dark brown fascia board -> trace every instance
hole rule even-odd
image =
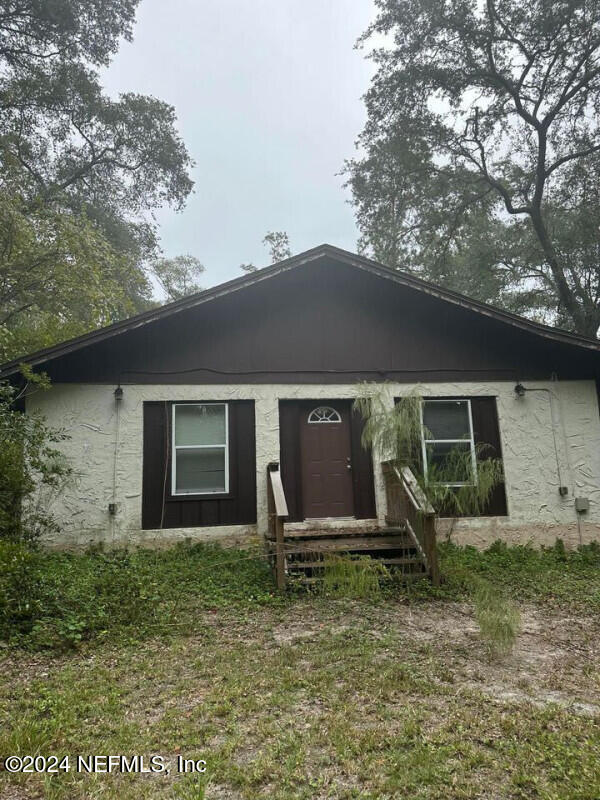
[[[22,363],[34,366],[153,322],[255,284],[282,273],[323,257],[328,257],[461,307],[554,341],[565,343],[594,351],[600,351],[600,342],[565,330],[543,325],[436,285],[419,278],[383,265],[373,260],[328,244],[324,244],[269,266],[195,294],[134,316],[61,343],[12,360],[0,367],[0,377],[5,377],[17,371]]]

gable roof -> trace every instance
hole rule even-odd
[[[327,257],[345,265],[368,272],[395,283],[418,291],[454,305],[550,340],[571,345],[590,351],[600,351],[600,341],[538,323],[439,286],[406,273],[383,265],[373,260],[327,244],[323,244],[295,256],[208,289],[57,344],[14,359],[0,366],[0,377],[6,377],[18,371],[21,363],[37,366],[48,361],[155,322],[267,280],[275,276]]]

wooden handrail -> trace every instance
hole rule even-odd
[[[381,463],[385,480],[388,510],[387,519],[389,525],[405,525],[410,534],[414,537],[425,556],[432,583],[437,587],[440,583],[440,576],[436,542],[435,511],[409,467],[405,466],[401,467],[394,461],[386,461]]]
[[[289,514],[280,472],[277,465],[277,469],[268,470],[270,478],[274,501],[274,508],[276,516],[282,518],[287,518]]]
[[[284,538],[284,522],[288,515],[288,508],[278,463],[272,462],[267,467],[268,518],[268,532],[270,541],[275,544],[275,573],[278,590],[285,591],[285,561]]]
[[[411,501],[416,509],[422,513],[435,515],[435,511],[421,487],[416,480],[414,475],[408,466],[403,466],[400,471],[400,475]]]

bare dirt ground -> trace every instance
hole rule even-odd
[[[575,713],[590,715],[600,714],[600,620],[558,612],[549,613],[533,605],[520,607],[520,630],[513,652],[500,658],[491,658],[481,639],[472,607],[457,603],[439,603],[377,608],[376,626],[367,630],[365,634],[376,637],[394,630],[402,639],[430,645],[437,654],[443,654],[445,663],[455,672],[455,680],[492,697],[503,700],[527,701],[538,704],[556,703]],[[288,644],[319,635],[327,624],[320,615],[315,619],[308,619],[304,607],[298,618],[287,621],[272,631],[275,641],[280,644]],[[336,633],[352,629],[355,624],[354,612],[337,617],[330,631]]]
[[[258,608],[237,617],[222,610],[200,618],[196,635],[124,645],[89,645],[80,652],[61,656],[4,652],[1,684],[2,750],[37,747],[40,752],[155,752],[170,758],[199,751],[209,757],[210,773],[204,782],[172,781],[141,776],[75,776],[48,783],[36,778],[0,776],[0,800],[181,797],[185,800],[251,800],[270,797],[280,800],[386,800],[394,798],[531,798],[592,800],[600,796],[600,623],[596,618],[521,605],[521,629],[512,653],[493,659],[481,638],[471,606],[450,602],[371,603],[303,598],[283,607]]]

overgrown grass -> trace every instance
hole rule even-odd
[[[170,776],[108,774],[3,775],[8,797],[60,800],[174,799],[291,800],[377,800],[412,797],[422,800],[474,800],[488,796],[513,800],[592,800],[600,795],[600,728],[595,719],[537,699],[535,685],[532,699],[505,700],[494,691],[500,680],[515,692],[519,686],[511,669],[489,669],[476,639],[464,631],[464,618],[437,603],[427,609],[310,597],[279,606],[254,606],[242,619],[224,608],[198,618],[196,635],[134,643],[104,644],[59,659],[21,654],[3,669],[9,680],[0,683],[0,753],[4,755],[121,753],[162,754],[172,765]],[[592,650],[586,662],[583,639],[572,640],[581,649],[570,676],[574,691],[593,691],[592,680],[584,670],[594,669]],[[208,770],[205,776],[179,775],[174,767],[178,755],[206,759]],[[538,682],[550,671],[548,658],[533,664],[525,677]],[[566,686],[562,672],[546,689]],[[545,675],[535,674],[542,663]]]
[[[491,655],[495,657],[503,656],[512,651],[519,631],[520,617],[518,610],[512,601],[508,598],[494,585],[487,580],[479,578],[473,582],[473,602],[476,618],[482,638],[489,650]]]
[[[480,551],[473,547],[460,547],[450,544],[441,544],[440,549],[441,564],[445,582],[439,591],[434,593],[443,598],[458,599],[472,595],[472,576],[484,578],[506,596],[516,601],[527,601],[542,604],[547,607],[566,608],[593,613],[600,611],[600,544],[593,543],[573,551],[566,551],[561,540],[557,540],[554,547],[539,549],[526,546],[508,546],[498,541],[486,550]]]
[[[175,628],[192,631],[199,612],[225,606],[246,608],[261,604],[282,602],[275,593],[270,572],[262,551],[228,549],[202,544],[157,551],[152,550],[101,552],[82,554],[53,553],[0,542],[0,636],[14,644],[37,648],[71,647],[89,638],[124,635],[140,637],[170,632]]]
[[[173,766],[178,756],[207,759],[208,774],[156,776],[115,774],[1,775],[9,797],[66,800],[184,798],[373,800],[396,797],[473,800],[490,796],[523,800],[591,800],[600,796],[600,679],[596,646],[600,633],[596,617],[600,587],[600,547],[568,553],[559,545],[545,552],[497,545],[484,552],[444,545],[441,549],[445,585],[435,590],[425,581],[405,587],[389,579],[376,589],[373,567],[358,559],[333,564],[329,584],[321,594],[278,597],[263,553],[198,545],[170,550],[67,555],[0,547],[0,610],[5,638],[27,648],[72,648],[73,652],[40,654],[2,648],[0,691],[0,755],[162,754]],[[516,633],[515,605],[522,601],[539,604],[540,611],[521,610],[543,625],[545,607],[566,609],[569,623],[537,634],[529,626],[527,660],[520,654],[489,664],[488,650],[507,653]],[[361,595],[361,600],[335,599],[335,593]],[[453,603],[449,600],[472,602],[475,612]],[[483,645],[472,622],[474,615],[484,635]],[[589,704],[584,714],[568,704]]]
[[[374,599],[382,596],[382,579],[389,578],[389,573],[383,564],[367,556],[343,556],[332,554],[325,559],[322,586],[322,593],[334,597],[347,597],[359,599]]]
[[[36,649],[74,647],[87,640],[97,638],[134,637],[138,639],[158,634],[193,631],[199,614],[211,609],[232,608],[241,613],[258,605],[288,603],[291,599],[278,597],[263,548],[252,550],[226,550],[210,545],[179,546],[170,550],[74,554],[52,553],[0,542],[0,637],[11,644]],[[444,585],[435,590],[426,579],[407,586],[381,566],[362,558],[353,559],[333,558],[325,571],[323,593],[329,597],[358,597],[381,603],[401,596],[409,601],[458,600],[474,603],[481,628],[493,651],[508,650],[518,624],[512,601],[526,601],[591,613],[600,611],[600,546],[592,545],[567,553],[561,543],[550,549],[536,550],[526,547],[507,547],[499,543],[484,551],[445,544],[440,547]]]

